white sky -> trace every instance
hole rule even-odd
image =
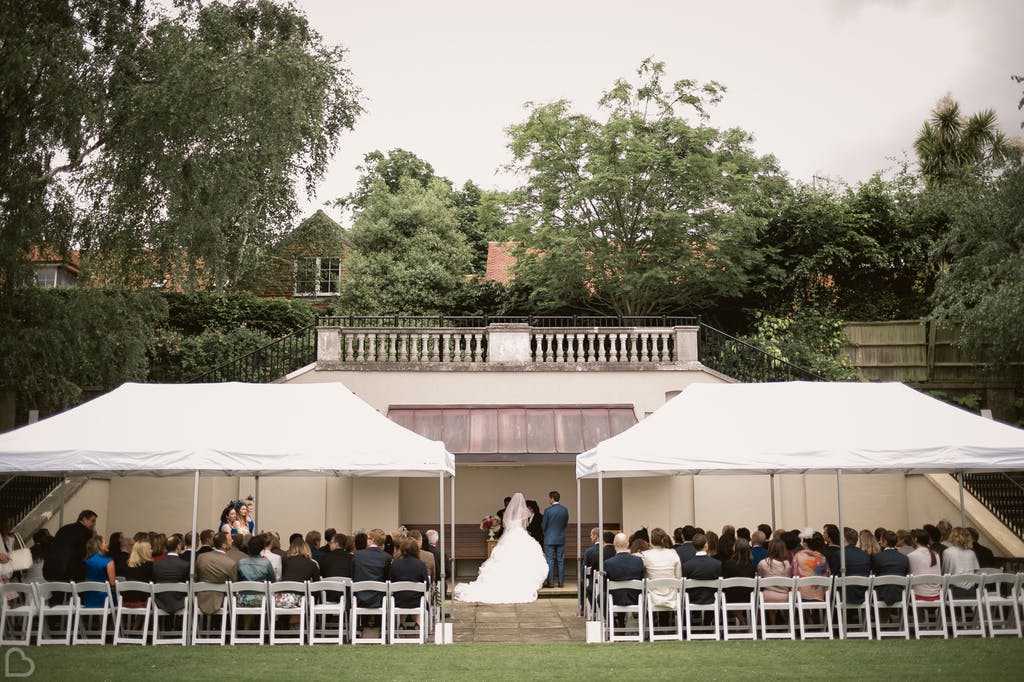
[[[569,99],[579,110],[595,114],[597,97],[619,76],[633,80],[639,63],[648,55],[666,63],[666,79],[718,80],[728,88],[724,102],[714,110],[711,123],[719,127],[739,126],[755,134],[758,153],[774,153],[792,178],[808,181],[815,175],[856,183],[912,154],[912,139],[938,98],[950,92],[968,113],[994,107],[1004,132],[1019,136],[1024,113],[1016,109],[1023,88],[1009,77],[1024,72],[1024,51],[1019,34],[1024,23],[1024,0],[921,0],[683,1],[453,0],[369,2],[294,0],[328,42],[345,46],[355,83],[363,90],[365,113],[345,136],[316,197],[302,206],[304,215],[353,190],[364,154],[399,147],[412,151],[459,185],[469,178],[486,189],[511,189],[519,180],[498,170],[509,161],[505,128],[526,118],[523,103]],[[337,209],[324,208],[337,219]]]

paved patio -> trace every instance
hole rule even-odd
[[[504,605],[463,603],[459,602],[454,605],[454,642],[459,643],[538,643],[561,642],[585,642],[585,627],[583,618],[577,617],[577,602],[574,591],[571,598],[542,595],[533,603]],[[445,609],[451,608],[449,601]]]

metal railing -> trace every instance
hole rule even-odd
[[[278,380],[290,373],[315,361],[317,356],[317,322],[268,343],[244,355],[229,361],[189,379],[184,383],[215,383],[233,381],[256,383],[268,383]]]
[[[469,327],[482,328],[494,324],[525,324],[535,328],[622,328],[645,327],[670,328],[676,326],[697,326],[700,318],[689,316],[589,316],[581,315],[559,316],[411,316],[390,315],[386,316],[350,316],[323,316],[318,319],[319,326],[363,328],[462,328]]]
[[[1010,474],[999,472],[995,473],[970,473],[963,476],[964,489],[968,491],[984,504],[987,509],[992,513],[1019,537],[1024,538],[1024,483],[1024,474],[1018,473]]]
[[[744,383],[754,383],[792,381],[826,381],[823,377],[772,354],[759,347],[737,338],[704,323],[700,323],[698,358],[703,365]]]
[[[10,516],[13,522],[12,527],[15,526],[61,484],[63,477],[26,476],[13,475],[6,478],[0,486],[0,517]]]

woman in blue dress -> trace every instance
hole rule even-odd
[[[87,581],[107,582],[112,590],[116,580],[114,561],[107,555],[108,545],[103,535],[95,534],[89,540],[86,546],[86,554],[87,558],[85,562],[86,575]],[[99,592],[91,591],[82,594],[82,606],[89,608],[102,608],[107,596]]]

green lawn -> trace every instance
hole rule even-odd
[[[303,679],[418,680],[436,679],[573,680],[618,678],[622,680],[675,679],[836,680],[972,679],[979,681],[1021,679],[1024,674],[1024,639],[960,639],[944,641],[674,642],[646,644],[550,644],[417,646],[215,647],[33,647],[21,649],[37,666],[32,679],[102,680],[193,679]],[[27,670],[28,664],[14,651],[10,673]]]

